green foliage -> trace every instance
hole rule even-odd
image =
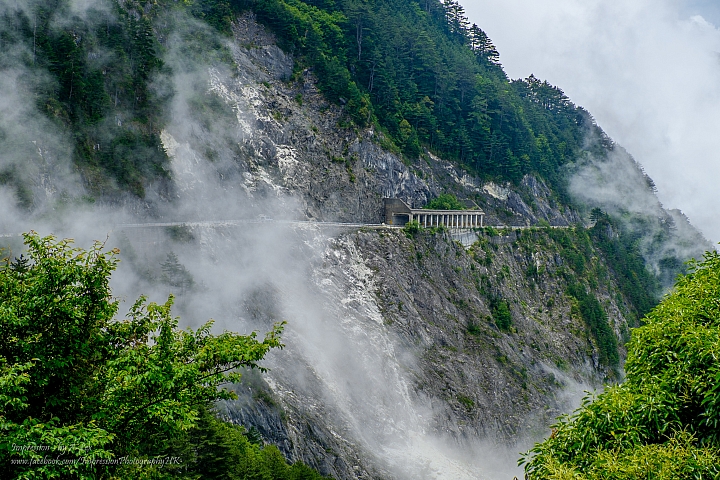
[[[509,331],[512,324],[512,315],[508,303],[504,300],[500,300],[496,299],[496,300],[491,301],[491,309],[493,318],[496,325],[501,331]]]
[[[608,317],[597,298],[580,283],[574,282],[568,286],[568,294],[574,297],[578,303],[580,313],[584,321],[590,330],[592,337],[596,340],[600,356],[600,362],[605,365],[612,367],[617,367],[619,360],[617,339],[613,330],[609,324]]]
[[[25,184],[21,176],[17,174],[17,166],[12,166],[10,167],[5,167],[0,173],[0,185],[8,185],[13,187],[17,201],[19,206],[26,208],[30,208],[33,203],[33,199],[32,192],[28,185]]]
[[[563,479],[567,478],[592,480],[609,478],[630,479],[638,478],[681,479],[718,478],[720,471],[720,351],[720,257],[717,252],[707,252],[702,262],[690,262],[690,274],[679,279],[673,291],[645,317],[645,325],[632,331],[625,368],[626,378],[623,384],[611,387],[594,399],[586,398],[580,408],[571,416],[561,417],[550,438],[534,447],[524,458],[525,468],[531,478]]]
[[[537,172],[561,189],[563,165],[588,150],[602,155],[612,145],[586,111],[573,105],[560,89],[532,77],[510,82],[498,62],[498,53],[488,37],[476,24],[471,26],[457,2],[424,1],[422,7],[412,0],[329,1],[311,0],[202,0],[178,2],[165,0],[148,3],[135,0],[114,3],[111,11],[90,8],[86,18],[68,16],[69,0],[54,0],[50,2],[31,1],[28,9],[12,9],[0,21],[1,44],[34,52],[24,60],[32,72],[48,72],[53,81],[34,90],[39,108],[74,135],[74,160],[94,195],[112,193],[118,187],[143,197],[146,184],[159,178],[168,178],[167,157],[159,139],[169,98],[164,88],[151,88],[158,75],[170,73],[162,61],[165,45],[159,40],[169,37],[167,14],[173,10],[183,11],[213,26],[221,34],[230,35],[232,18],[244,9],[253,9],[258,19],[273,31],[282,47],[297,58],[296,72],[309,66],[326,97],[341,106],[355,125],[376,127],[378,141],[392,150],[399,148],[410,157],[418,157],[426,147],[481,175],[517,181],[526,173]],[[222,50],[221,42],[207,38],[208,50]]]
[[[279,450],[274,446],[262,446],[256,430],[247,431],[242,427],[218,420],[208,409],[202,409],[195,427],[181,434],[174,439],[168,451],[168,455],[178,455],[185,460],[181,466],[167,469],[167,473],[172,474],[172,478],[185,479],[213,479],[234,480],[257,479],[288,480],[322,480],[326,478],[300,462],[288,466]]]
[[[596,207],[591,210],[590,217],[591,222],[596,222],[600,220],[600,219],[607,218],[607,214],[606,214],[598,207]]]
[[[369,95],[361,92],[351,75],[347,67],[345,27],[347,19],[344,13],[322,5],[316,5],[298,0],[250,0],[235,2],[241,8],[252,8],[258,19],[267,25],[274,31],[283,47],[291,53],[300,53],[302,62],[314,67],[320,88],[330,100],[344,105],[347,112],[355,123],[362,126],[366,125],[373,119],[373,110]]]
[[[69,0],[28,0],[25,8],[7,7],[0,19],[0,46],[7,50],[33,52],[19,57],[20,67],[28,71],[34,80],[28,85],[38,108],[62,129],[71,132],[74,160],[92,194],[99,195],[116,194],[118,188],[143,197],[147,183],[169,177],[168,158],[159,138],[163,126],[170,96],[158,80],[158,76],[171,73],[162,60],[165,48],[158,39],[169,36],[167,21],[156,21],[174,9],[180,9],[208,23],[224,34],[231,33],[230,26],[235,14],[229,0],[208,0],[177,2],[165,0],[148,3],[132,0],[120,2],[108,0],[89,7],[82,17],[72,14]],[[25,191],[18,191],[22,203],[31,203]],[[0,61],[0,70],[19,66]],[[208,50],[222,48],[205,40]],[[48,78],[46,82],[35,80]]]
[[[236,13],[231,4],[232,2],[228,0],[200,0],[198,1],[185,1],[184,3],[189,6],[190,13],[195,17],[206,22],[219,31],[225,34],[232,34],[231,25]]]
[[[608,266],[613,270],[615,279],[623,293],[630,303],[630,307],[635,318],[640,318],[650,311],[657,304],[660,291],[660,285],[657,278],[647,268],[644,259],[638,249],[639,236],[628,233],[608,216],[599,214],[595,225],[590,231],[592,241],[603,253]],[[673,263],[677,273],[682,271],[674,261]]]
[[[464,405],[467,410],[472,410],[475,406],[475,402],[470,398],[461,394],[457,394],[457,398],[460,403]]]
[[[490,237],[496,237],[501,235],[499,231],[495,228],[491,226],[484,226],[481,231],[487,236]],[[493,245],[492,242],[491,245]]]
[[[273,30],[287,51],[301,54],[304,64],[313,67],[322,88],[329,99],[342,105],[357,124],[376,123],[407,156],[417,157],[425,147],[457,162],[479,174],[517,181],[527,172],[538,172],[556,185],[561,185],[559,167],[577,156],[583,149],[600,150],[610,147],[610,143],[587,112],[571,103],[561,90],[532,76],[524,80],[509,81],[498,62],[498,53],[487,35],[476,25],[470,25],[461,6],[453,1],[426,0],[420,4],[412,0],[329,1],[315,0],[244,0],[234,3],[241,8],[250,8],[257,13],[258,19]]]
[[[532,77],[510,82],[498,62],[498,53],[487,36],[477,25],[470,25],[458,3],[426,0],[421,7],[413,0],[328,1],[312,0],[202,0],[178,2],[164,0],[148,3],[138,1],[114,2],[112,11],[90,9],[86,19],[67,16],[69,0],[32,1],[29,9],[14,9],[0,20],[3,46],[21,46],[34,54],[24,59],[31,70],[49,72],[53,82],[35,91],[40,110],[73,133],[75,161],[94,195],[112,193],[118,187],[142,196],[149,181],[168,177],[167,156],[159,140],[170,95],[151,87],[158,74],[170,73],[162,61],[165,45],[159,40],[169,37],[167,13],[179,9],[211,25],[222,34],[230,34],[232,18],[244,9],[253,9],[258,19],[273,31],[282,47],[295,56],[297,73],[309,66],[326,98],[342,106],[349,120],[359,126],[375,125],[379,143],[415,159],[426,147],[481,175],[517,181],[526,173],[537,172],[561,189],[563,165],[587,150],[602,154],[612,145],[586,111],[573,105],[559,89]],[[203,42],[209,50],[222,50],[221,42],[209,38]]]
[[[598,346],[601,363],[612,368],[618,366],[618,340],[599,301],[593,292],[603,283],[611,278],[617,285],[622,295],[617,298],[621,308],[627,307],[626,317],[631,325],[639,318],[657,304],[658,281],[646,267],[645,263],[637,248],[637,237],[630,236],[617,229],[607,215],[598,212],[598,219],[595,226],[589,230],[579,227],[568,229],[543,229],[543,234],[549,236],[554,242],[553,248],[557,248],[562,261],[561,271],[565,277],[567,284],[567,292],[574,300],[573,309],[585,322],[592,337]],[[528,232],[520,238],[524,245],[529,246],[533,236],[540,234]],[[526,277],[533,277],[536,273],[535,265],[529,264]],[[599,256],[603,257],[608,268],[598,261]]]
[[[564,261],[574,272],[578,276],[585,274],[587,265],[592,261],[593,254],[592,243],[590,237],[585,229],[577,227],[572,229],[545,229],[546,234],[552,238],[560,248],[560,253]]]
[[[174,225],[165,228],[165,231],[170,238],[174,241],[182,243],[186,243],[194,240],[196,236],[194,236],[191,228],[185,225]]]
[[[482,334],[482,330],[478,324],[474,321],[470,321],[467,326],[467,330],[469,334],[477,336],[481,334]]]
[[[546,233],[553,239],[560,248],[560,253],[565,263],[572,269],[573,275],[566,275],[568,282],[568,294],[576,299],[579,312],[589,329],[599,348],[601,363],[614,368],[618,364],[617,339],[597,298],[589,291],[597,286],[598,279],[606,274],[594,258],[601,251],[612,272],[612,277],[627,301],[630,312],[629,319],[639,318],[657,304],[658,281],[648,270],[636,244],[637,238],[623,233],[617,236],[614,224],[607,215],[596,212],[598,218],[594,227],[588,230],[579,227],[572,229],[546,229]],[[584,283],[578,279],[586,279]]]
[[[403,230],[406,235],[408,238],[412,238],[420,232],[421,228],[420,222],[416,220],[412,220],[414,221],[409,222],[404,226]]]
[[[161,268],[162,272],[161,281],[173,287],[178,288],[182,292],[192,288],[195,284],[191,274],[183,265],[179,263],[177,255],[173,252],[168,252],[166,261],[161,264]]]
[[[49,2],[30,1],[25,9],[8,8],[0,19],[0,43],[5,50],[22,49],[33,54],[19,58],[21,66],[29,71],[34,78],[49,78],[47,83],[37,82],[29,84],[38,108],[62,128],[72,132],[75,162],[93,193],[112,193],[114,181],[119,187],[140,196],[144,195],[144,186],[149,180],[166,177],[167,156],[160,146],[159,136],[162,120],[162,100],[151,90],[151,77],[163,67],[152,22],[156,9],[135,8],[134,2],[124,2],[124,6],[107,4],[108,8],[90,8],[84,18],[69,14],[69,0],[54,0]]]
[[[138,466],[75,462],[41,465],[11,464],[11,460],[28,462],[48,455],[72,460],[82,457],[95,461],[116,459],[126,456],[141,459],[150,459],[163,453],[170,440],[196,426],[199,408],[216,400],[234,398],[233,392],[217,387],[240,379],[239,367],[263,369],[257,365],[269,349],[282,347],[279,337],[283,327],[279,323],[260,342],[254,333],[246,336],[227,332],[217,335],[210,334],[212,321],[195,330],[178,330],[178,318],[171,316],[172,297],[163,305],[148,303],[143,296],[133,306],[124,320],[114,319],[119,304],[111,295],[108,278],[116,266],[118,249],[103,253],[103,244],[97,243],[89,250],[73,248],[70,241],[38,236],[34,233],[24,235],[29,256],[6,262],[0,269],[0,459],[6,476],[68,477],[95,478],[111,474],[135,478]],[[13,445],[27,448],[18,451]]]
[[[452,194],[442,194],[428,202],[423,208],[433,210],[464,210],[465,206]]]

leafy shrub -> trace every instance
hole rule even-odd
[[[437,198],[433,199],[426,204],[423,208],[425,209],[438,210],[461,210],[465,209],[464,205],[452,194],[440,194]]]
[[[512,324],[512,317],[510,309],[508,304],[505,300],[501,300],[496,302],[492,305],[492,313],[495,323],[500,330],[505,331],[509,331]]]
[[[679,278],[673,291],[645,317],[645,325],[634,330],[629,343],[625,383],[610,388],[595,398],[586,397],[580,408],[571,415],[561,417],[547,440],[537,445],[521,459],[531,479],[561,479],[570,478],[582,480],[652,478],[661,480],[718,478],[720,471],[720,272],[720,254],[709,251],[702,262],[689,262],[689,275]]]
[[[474,321],[470,321],[467,326],[467,331],[472,335],[479,335],[483,332],[482,331],[479,325]]]
[[[490,226],[486,226],[484,227],[483,227],[485,234],[491,237],[495,237],[500,235],[498,231],[494,227]]]
[[[416,220],[414,220],[409,222],[404,226],[403,230],[406,235],[410,238],[413,237],[419,233],[421,228],[420,223]]]
[[[3,467],[3,478],[96,478],[116,475],[120,478],[137,478],[139,472],[132,469],[147,466],[102,463],[107,460],[126,456],[149,460],[160,455],[170,440],[197,426],[198,410],[216,400],[234,398],[234,393],[218,386],[241,379],[238,368],[260,368],[258,363],[270,349],[280,347],[281,324],[277,324],[260,342],[254,333],[246,336],[227,332],[215,336],[210,333],[212,321],[195,330],[178,330],[178,318],[171,315],[172,296],[164,305],[149,303],[142,296],[131,308],[125,319],[115,319],[119,303],[110,292],[109,275],[116,268],[118,249],[103,253],[103,245],[98,242],[89,250],[73,248],[70,241],[25,234],[29,255],[0,265],[0,406],[0,463]],[[47,454],[54,458],[59,453],[67,463],[30,464]],[[48,450],[16,450],[13,445],[41,445]],[[71,462],[80,456],[90,461]]]
[[[464,405],[467,410],[472,410],[475,406],[475,402],[470,398],[461,394],[457,394],[457,398],[460,403]]]

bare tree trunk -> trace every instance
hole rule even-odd
[[[69,100],[73,99],[72,98],[73,91],[74,75],[74,61],[75,60],[71,61],[71,82],[69,96]]]
[[[36,61],[36,37],[37,19],[37,15],[34,16],[33,37],[33,65],[35,65]]]
[[[371,69],[369,82],[368,89],[369,93],[372,93],[374,85],[374,76],[375,72],[376,62],[374,59],[372,65]]]

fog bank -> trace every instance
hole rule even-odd
[[[679,209],[714,242],[720,241],[720,221],[713,211],[716,179],[720,177],[720,137],[717,133],[720,117],[720,12],[716,2],[680,0],[632,0],[621,2],[606,0],[508,0],[501,2],[489,0],[467,0],[463,3],[470,19],[486,31],[498,48],[503,66],[511,78],[524,78],[532,74],[562,88],[573,102],[587,109],[610,136],[631,153],[657,185],[659,198],[666,208]]]

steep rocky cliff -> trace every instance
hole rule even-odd
[[[168,136],[174,133],[193,143],[193,149],[201,154],[225,146],[226,153],[234,151],[233,166],[243,174],[243,186],[250,192],[292,195],[300,200],[294,213],[315,220],[379,223],[382,219],[382,197],[400,197],[413,206],[420,207],[440,193],[449,192],[474,200],[488,212],[487,224],[532,225],[543,219],[554,225],[571,225],[581,220],[578,214],[566,208],[540,179],[528,176],[515,188],[483,182],[454,165],[427,152],[420,161],[410,162],[382,148],[383,135],[370,129],[362,131],[348,124],[342,108],[327,102],[316,86],[313,72],[307,69],[292,74],[293,60],[275,45],[273,37],[255,22],[252,14],[246,14],[233,25],[234,41],[230,46],[236,68],[233,72],[223,74],[216,68],[209,71],[210,90],[223,99],[236,115],[240,127],[229,138],[217,138],[228,126],[218,127],[219,117],[212,118],[210,128],[193,128],[189,132],[186,121],[176,121],[166,131],[165,142],[171,154],[174,150]],[[195,72],[200,78],[205,72]],[[239,137],[240,151],[236,145]]]
[[[576,275],[568,264],[571,255],[553,239],[552,231],[540,229],[496,237],[484,237],[468,251],[444,232],[422,232],[409,239],[402,231],[368,230],[345,233],[329,240],[313,271],[314,288],[325,304],[323,326],[341,338],[341,352],[325,353],[330,359],[347,365],[324,365],[328,358],[308,358],[307,346],[289,345],[268,375],[269,385],[256,378],[238,390],[247,394],[236,403],[225,406],[228,418],[257,428],[266,439],[280,445],[289,458],[300,459],[340,478],[376,478],[378,471],[397,478],[433,478],[432,474],[415,469],[427,464],[439,472],[438,478],[477,478],[470,474],[449,474],[440,460],[441,447],[428,454],[421,447],[435,442],[453,450],[458,457],[475,455],[471,471],[504,476],[513,471],[514,453],[527,446],[527,441],[545,435],[552,420],[577,402],[582,388],[598,387],[612,368],[599,362],[598,348],[572,296],[567,293],[566,275]],[[587,274],[618,338],[627,335],[626,304],[598,252],[592,249]],[[277,319],[292,316],[291,311],[277,312],[278,299],[265,293],[250,300],[251,314]],[[506,302],[511,320],[504,326],[495,303]],[[329,368],[330,375],[315,372]],[[493,465],[492,456],[502,460]]]
[[[293,72],[293,60],[275,45],[272,37],[247,14],[234,25],[234,40],[230,47],[236,69],[228,73],[209,67],[209,87],[233,112],[238,124],[201,123],[188,116],[171,121],[162,137],[175,171],[177,204],[189,204],[215,181],[226,191],[241,186],[237,201],[253,203],[252,213],[264,212],[276,218],[380,223],[383,196],[398,197],[418,207],[444,191],[472,200],[487,211],[487,225],[542,225],[536,228],[475,232],[476,242],[459,243],[445,230],[358,229],[331,231],[322,228],[262,226],[273,236],[285,236],[281,258],[293,258],[285,273],[292,279],[258,278],[239,295],[238,325],[260,326],[287,319],[286,350],[270,358],[271,371],[262,377],[249,373],[244,384],[237,386],[239,401],[222,406],[226,418],[258,430],[265,440],[277,444],[290,460],[301,460],[337,478],[504,478],[513,475],[517,452],[548,433],[553,418],[577,404],[582,389],[600,387],[603,381],[616,380],[624,338],[637,319],[630,301],[616,281],[619,275],[593,243],[579,211],[566,205],[537,177],[527,176],[517,185],[499,185],[474,178],[455,165],[427,152],[414,163],[384,149],[383,134],[345,125],[342,108],[328,103],[316,89],[312,70]],[[615,361],[586,311],[589,297],[602,309],[602,318],[614,338]],[[175,246],[175,250],[198,243],[218,257],[217,231],[196,232],[194,241]],[[249,236],[226,232],[222,235],[239,243]],[[206,166],[203,152],[213,151],[213,165]],[[279,251],[262,248],[263,255],[277,255]],[[611,238],[618,235],[610,228],[601,234]],[[257,254],[250,246],[241,256]]]
[[[672,260],[698,254],[707,245],[680,214],[664,212],[635,162],[611,144],[607,158],[584,157],[565,173],[574,180],[564,192],[554,191],[537,175],[525,175],[514,184],[478,178],[462,167],[424,150],[417,159],[404,156],[382,132],[352,124],[342,102],[329,103],[317,87],[316,71],[299,68],[249,12],[233,22],[231,38],[221,37],[206,25],[179,14],[159,17],[154,26],[163,48],[164,70],[157,74],[154,86],[167,101],[160,141],[169,161],[159,181],[144,185],[144,198],[99,194],[95,207],[82,198],[83,188],[45,189],[48,209],[34,216],[15,210],[6,187],[2,190],[8,232],[29,226],[79,238],[107,238],[121,247],[124,256],[114,290],[123,300],[147,292],[154,301],[175,292],[178,312],[187,325],[215,317],[218,329],[266,330],[272,322],[286,320],[285,349],[267,357],[268,373],[246,372],[244,383],[234,386],[240,399],[219,406],[222,416],[258,431],[264,441],[275,443],[290,460],[301,460],[336,478],[512,478],[518,452],[548,433],[553,418],[577,405],[582,390],[618,380],[625,338],[647,302],[639,307],[637,279],[645,270],[622,271],[629,255],[618,241],[629,231],[638,253],[662,252],[646,258],[658,275],[678,270]],[[321,222],[381,223],[383,197],[397,197],[418,208],[443,192],[482,207],[489,228],[461,234],[443,229],[349,228],[325,225]],[[611,175],[602,175],[621,165],[634,181],[624,186],[637,195],[638,210],[594,193],[612,190]],[[81,185],[95,194],[108,180],[95,184],[85,171],[85,178],[56,184]],[[630,219],[627,223],[610,221],[607,212]],[[605,183],[596,191],[589,187],[593,178]],[[34,188],[42,193],[45,183],[37,181]]]

